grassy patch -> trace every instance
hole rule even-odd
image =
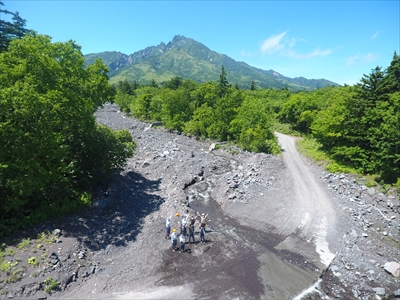
[[[44,289],[45,292],[50,294],[52,290],[58,289],[59,287],[59,286],[58,282],[51,277],[48,277],[44,282],[45,286]]]
[[[11,272],[9,277],[7,279],[6,277],[6,282],[9,283],[14,283],[20,280],[21,279],[24,272],[25,268],[21,267]]]
[[[307,157],[311,159],[319,165],[324,166],[328,172],[338,174],[343,173],[356,175],[355,177],[362,181],[365,186],[370,187],[374,187],[381,192],[385,194],[389,193],[393,186],[387,185],[380,183],[380,177],[375,174],[367,174],[367,175],[359,173],[356,169],[348,167],[338,163],[333,159],[325,152],[321,150],[322,146],[317,140],[311,137],[307,136],[297,142],[296,144],[298,151]]]
[[[9,274],[12,268],[13,267],[14,267],[19,263],[17,262],[12,263],[8,261],[2,261],[0,264],[0,271],[4,272],[8,274]]]
[[[4,256],[14,256],[17,252],[17,250],[12,248],[7,248],[4,252]]]
[[[29,238],[27,239],[23,239],[17,246],[18,249],[25,249],[29,246],[31,242]]]
[[[319,165],[325,166],[327,171],[333,173],[344,173],[357,174],[356,170],[340,164],[335,161],[325,152],[321,149],[322,145],[315,139],[311,137],[307,136],[297,142],[297,147],[300,153],[304,154],[305,156],[310,158],[314,161]]]
[[[40,243],[44,243],[51,244],[55,242],[57,238],[57,237],[52,235],[48,230],[38,234],[36,238],[36,242]]]
[[[37,266],[39,263],[38,259],[34,256],[30,257],[29,256],[27,263],[28,261],[28,264],[32,265]]]

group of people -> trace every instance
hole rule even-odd
[[[166,239],[171,238],[172,246],[172,250],[175,252],[177,249],[178,236],[180,244],[179,249],[180,253],[186,252],[185,251],[186,238],[188,234],[188,241],[190,244],[192,239],[195,244],[195,227],[196,219],[199,218],[200,222],[199,228],[200,232],[200,242],[205,243],[205,235],[206,219],[208,215],[203,213],[200,215],[199,211],[196,215],[191,215],[189,214],[185,216],[180,217],[178,212],[175,216],[180,218],[180,222],[178,222],[178,226],[180,229],[179,235],[176,231],[176,227],[172,229],[172,235],[171,232],[171,225],[172,215],[166,217]]]

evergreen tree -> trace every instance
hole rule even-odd
[[[381,71],[381,67],[377,66],[377,67],[373,69],[369,75],[364,74],[360,81],[357,85],[358,89],[359,98],[365,100],[367,106],[372,106],[375,100],[377,100],[384,92],[382,88],[381,81],[385,76],[385,72]]]
[[[153,78],[150,84],[150,87],[156,87],[157,89],[158,85]]]
[[[389,93],[387,94],[398,92],[400,92],[400,56],[395,52],[394,51],[394,55],[390,65],[387,69],[385,78],[382,81],[382,89],[384,93]]]
[[[224,96],[227,92],[228,90],[229,84],[227,80],[227,74],[225,70],[224,66],[222,66],[221,71],[221,73],[218,82],[218,93],[219,97],[220,97]]]
[[[135,79],[132,84],[132,90],[135,90],[139,88],[139,85]]]
[[[5,9],[1,8],[1,6],[4,6],[4,3],[0,1],[0,13],[0,17],[2,13],[12,16],[12,22],[7,21],[0,18],[0,53],[6,50],[10,41],[14,38],[19,38],[23,37],[28,30],[24,28],[26,24],[26,20],[25,20],[20,17],[18,12],[13,13]]]
[[[125,94],[132,95],[134,94],[131,86],[126,78],[123,80],[125,81],[119,82],[119,86],[118,87],[120,91],[121,92]]]
[[[256,88],[254,80],[253,79],[250,86],[250,90],[254,91],[255,89],[256,91]]]
[[[165,82],[163,87],[171,89],[176,90],[181,86],[183,82],[182,78],[178,76],[175,76],[169,80]]]

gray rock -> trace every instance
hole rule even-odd
[[[394,296],[397,298],[400,298],[400,289],[399,289],[394,292]]]
[[[379,287],[371,289],[378,295],[383,296],[385,295],[385,288]]]
[[[332,266],[331,269],[333,272],[336,272],[340,269],[336,266]]]
[[[395,277],[399,277],[400,275],[400,264],[396,262],[386,262],[384,266],[384,270],[389,273]]]
[[[358,238],[358,235],[354,229],[353,228],[350,232],[350,235],[354,238]]]
[[[162,126],[162,122],[160,121],[158,122],[153,122],[150,126],[149,128],[153,128],[158,126]]]
[[[229,200],[235,199],[236,198],[236,194],[235,193],[231,193],[228,197]]]

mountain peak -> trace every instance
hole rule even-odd
[[[173,43],[177,43],[181,41],[185,41],[189,39],[184,36],[180,35],[175,35],[172,40],[171,42]]]
[[[186,36],[179,35],[175,35],[172,40],[168,43],[169,48],[181,47],[185,45],[186,43],[190,41],[195,41],[192,39],[184,37]]]
[[[291,90],[310,90],[328,85],[338,85],[334,83],[326,80],[319,80],[300,78],[292,79],[272,70],[267,71],[253,67],[243,62],[238,62],[227,56],[211,50],[203,44],[192,39],[181,35],[175,35],[168,43],[162,42],[156,46],[150,46],[126,56],[122,55],[116,51],[114,55],[104,53],[94,54],[85,58],[88,63],[96,57],[100,57],[109,66],[110,72],[110,83],[117,83],[126,79],[131,82],[135,81],[142,84],[147,84],[153,80],[161,84],[174,76],[178,76],[184,79],[190,79],[200,83],[210,81],[217,81],[221,71],[221,67],[224,66],[227,73],[228,81],[233,84],[237,84],[241,88],[248,89],[253,81],[257,87],[264,88],[288,88]]]

